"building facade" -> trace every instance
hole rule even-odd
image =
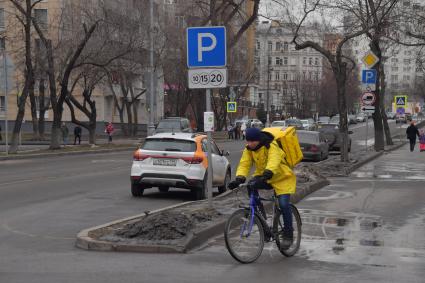
[[[254,103],[258,104],[262,104],[277,116],[310,116],[317,111],[318,97],[318,86],[322,78],[323,70],[323,56],[318,52],[310,48],[299,50],[295,50],[295,45],[291,43],[293,38],[292,30],[290,24],[274,21],[262,21],[257,24],[256,47],[255,53],[256,69],[259,85],[258,96],[253,97]],[[308,34],[309,38],[320,44],[323,44],[323,39],[317,35],[312,33]]]

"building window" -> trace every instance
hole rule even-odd
[[[391,61],[393,63],[397,63],[398,61],[398,59],[396,58],[392,58]]]
[[[410,59],[404,59],[404,64],[407,65],[405,64],[410,64]]]
[[[313,58],[310,57],[309,60],[309,65],[312,65],[313,63]]]
[[[0,50],[4,50],[5,48],[5,39],[6,38],[2,37],[0,39]]]
[[[271,79],[272,81],[272,76],[271,72],[269,72],[268,77],[269,82]]]
[[[280,57],[276,57],[275,64],[278,65],[282,65],[282,61],[283,62],[281,58]]]
[[[276,81],[280,80],[280,73],[279,72],[275,72],[275,79]]]
[[[6,102],[5,97],[5,96],[0,96],[0,111],[5,111],[5,103],[6,105],[5,100]]]
[[[306,57],[303,57],[303,65],[306,65]]]
[[[284,46],[284,51],[288,51],[288,45],[289,47],[288,42],[284,42],[283,48]]]
[[[408,75],[404,75],[403,77],[403,81],[409,81],[410,80],[410,76]]]
[[[0,8],[0,28],[3,29],[5,28],[5,23],[4,12],[4,8]]]
[[[404,51],[404,55],[411,55],[411,51]]]
[[[284,57],[283,59],[283,63],[284,65],[288,65],[288,57]]]
[[[268,43],[268,51],[272,51],[272,48],[273,44],[270,40]]]
[[[271,65],[272,63],[272,58],[270,55],[268,58],[268,65]]]
[[[261,44],[258,40],[256,43],[256,49],[259,50],[261,49]]]
[[[315,65],[319,65],[319,58],[315,58]]]
[[[287,73],[283,73],[283,80],[288,80],[288,74]]]
[[[276,51],[280,51],[281,49],[281,42],[277,41],[276,44]]]
[[[182,28],[186,27],[186,25],[185,16],[183,15],[178,15],[176,16],[175,17],[175,22],[177,27]]]
[[[398,80],[398,75],[392,75],[391,78],[392,83],[393,82],[397,82]]]
[[[41,26],[39,27],[46,30],[48,26],[48,16],[47,9],[34,9],[35,18],[36,22]]]
[[[392,65],[391,70],[395,72],[398,71],[398,67],[394,66],[393,67]]]

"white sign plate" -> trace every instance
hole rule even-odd
[[[376,85],[374,84],[361,84],[360,87],[363,92],[368,92],[377,90],[376,89]]]
[[[204,131],[207,132],[214,132],[214,112],[204,112]]]
[[[227,69],[225,68],[215,69],[217,68],[210,68],[206,69],[188,69],[188,81],[189,89],[202,89],[221,88],[225,88],[227,85]]]
[[[361,98],[362,104],[367,106],[368,105],[373,105],[376,100],[376,97],[374,93],[372,92],[364,92]]]
[[[375,106],[362,106],[361,109],[361,111],[367,113],[372,113],[372,115],[375,111]]]

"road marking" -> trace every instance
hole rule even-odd
[[[0,183],[0,186],[6,185],[10,185],[22,183],[30,182],[34,181],[31,179],[25,179],[27,180],[22,180],[10,182],[4,183]]]
[[[1,225],[4,229],[12,233],[17,234],[28,237],[35,238],[39,238],[49,240],[75,240],[75,237],[64,237],[48,236],[39,235],[25,232],[14,229],[9,226],[8,223],[5,223]]]

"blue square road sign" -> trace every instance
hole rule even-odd
[[[370,69],[365,70],[362,70],[362,83],[365,84],[376,84],[377,78],[377,71],[374,69]]]
[[[227,102],[227,112],[233,113],[237,112],[237,103],[235,102]]]
[[[191,27],[187,28],[187,65],[189,68],[204,67],[224,67],[226,64],[226,30],[224,26],[218,26],[214,27]]]

